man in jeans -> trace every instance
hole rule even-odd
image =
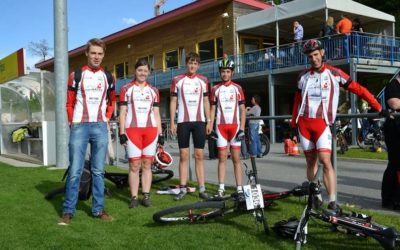
[[[115,101],[114,78],[112,78],[113,83],[109,83],[106,71],[100,66],[104,57],[106,46],[102,40],[94,38],[87,42],[86,47],[87,65],[81,68],[81,77],[76,77],[74,71],[70,74],[68,82],[67,102],[66,107],[70,129],[69,148],[69,158],[70,164],[66,183],[64,204],[63,205],[63,214],[58,224],[61,225],[68,225],[76,210],[76,204],[78,199],[80,179],[82,173],[85,160],[86,151],[88,143],[90,144],[90,158],[92,182],[92,215],[96,218],[106,221],[111,221],[113,218],[104,211],[104,165],[106,157],[108,145],[108,135],[107,122],[111,118],[115,105]],[[75,81],[80,78],[79,82]]]
[[[249,120],[248,125],[249,123],[249,128],[251,147],[250,145],[251,151],[251,155],[258,158],[262,158],[262,153],[261,144],[260,140],[259,133],[260,120]],[[251,108],[249,107],[246,108],[247,112],[247,116],[253,116],[257,117],[261,115],[261,107],[259,106],[260,100],[260,96],[256,94],[252,97],[251,102],[253,105]]]

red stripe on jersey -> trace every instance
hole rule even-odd
[[[104,80],[103,82],[104,88],[100,104],[99,105],[98,110],[97,121],[104,121],[103,118],[102,112],[101,112],[103,101],[106,99],[104,98],[107,91],[108,86],[107,85],[107,81],[105,77],[105,74],[103,74],[103,78]]]
[[[132,111],[132,116],[131,120],[132,119],[130,123],[132,125],[129,127],[136,127],[137,121],[136,113],[135,110],[134,95],[133,87],[129,90],[131,91],[131,95]]]
[[[198,103],[197,112],[196,119],[197,121],[201,121],[202,120],[201,117],[201,108],[202,108],[201,106],[202,102],[201,104],[201,100],[203,97],[203,92],[202,85],[200,82],[200,89],[199,94],[200,92]]]
[[[184,83],[183,81],[181,88],[181,94],[184,107],[184,115],[183,122],[186,122],[190,120],[189,117],[188,108],[187,106],[185,97],[184,92]]]
[[[83,73],[82,76],[81,85],[81,89],[83,105],[82,119],[81,122],[88,121],[89,121],[88,106],[87,108],[86,94],[84,86],[84,79],[85,73]]]
[[[224,113],[223,113],[221,105],[218,105],[220,117],[220,121],[219,124],[225,124],[226,122],[226,120],[224,116]]]
[[[332,105],[333,101],[334,88],[333,83],[331,78],[330,80],[330,95],[329,100],[332,100],[329,103],[328,109],[327,111],[328,121],[333,121]]]

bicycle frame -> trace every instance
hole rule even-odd
[[[400,234],[391,228],[371,222],[371,216],[362,215],[353,213],[351,214],[341,211],[338,215],[325,212],[324,213],[320,213],[312,209],[312,203],[315,196],[320,193],[320,184],[310,183],[308,200],[297,228],[294,238],[296,242],[296,250],[301,249],[301,245],[307,243],[307,231],[308,221],[310,216],[331,224],[337,228],[339,227],[343,228],[346,232],[354,234],[358,236],[368,237],[369,236],[375,239],[386,249],[393,249],[396,247],[396,243],[400,243]]]

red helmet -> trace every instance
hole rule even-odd
[[[306,54],[307,54],[316,50],[324,49],[323,48],[322,44],[319,40],[315,39],[311,39],[307,41],[306,41],[304,45],[303,46],[303,53]]]
[[[162,145],[159,145],[157,149],[157,151],[155,155],[155,158],[157,162],[158,163],[160,168],[163,168],[171,166],[173,162],[173,158],[172,157],[169,153],[165,151]]]

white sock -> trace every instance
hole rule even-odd
[[[237,192],[240,192],[238,193],[243,192],[243,188],[240,184],[238,187],[237,185]]]
[[[219,186],[219,190],[226,190],[224,188],[224,184],[223,183],[221,184],[220,182]]]
[[[336,200],[336,195],[329,195],[329,202],[335,202]]]

